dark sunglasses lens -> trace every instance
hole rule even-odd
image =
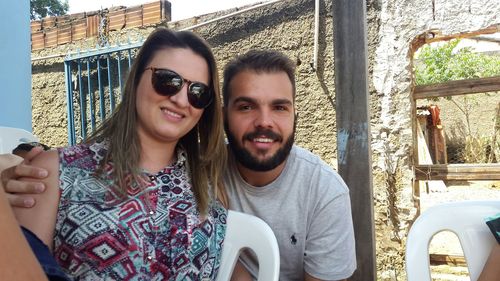
[[[176,73],[172,71],[163,69],[157,69],[153,72],[152,79],[152,83],[155,90],[161,95],[170,96],[174,95],[179,92],[182,87],[183,83],[183,79]]]
[[[209,87],[201,83],[198,82],[194,82],[190,84],[188,92],[188,99],[190,104],[194,107],[200,109],[207,107],[210,103],[212,99],[211,90],[210,92]]]

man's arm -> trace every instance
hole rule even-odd
[[[48,171],[39,167],[32,166],[30,162],[44,150],[40,147],[35,147],[26,155],[23,162],[14,166],[12,166],[1,171],[0,178],[0,188],[7,193],[6,196],[11,206],[29,208],[35,206],[35,199],[33,195],[43,192],[45,190],[45,186],[42,181],[44,179],[48,176]],[[40,180],[39,182],[33,181],[20,181],[21,176]]]

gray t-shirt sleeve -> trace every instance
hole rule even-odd
[[[348,192],[344,192],[334,197],[326,196],[315,207],[306,238],[304,261],[304,270],[310,275],[316,278],[324,280],[338,280],[345,279],[351,276],[356,268],[355,245],[351,212],[350,198]],[[336,175],[333,180],[334,184],[340,184],[345,186],[345,183]]]

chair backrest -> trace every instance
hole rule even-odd
[[[216,280],[219,281],[226,281],[230,280],[234,267],[242,250],[249,248],[256,254],[259,265],[258,281],[277,281],[279,277],[280,260],[277,240],[272,230],[264,221],[257,217],[235,211],[229,210],[228,213],[226,233],[222,251],[221,264]]]
[[[494,237],[485,223],[486,218],[500,213],[500,200],[494,201],[468,201],[447,203],[431,207],[422,213],[414,223],[409,232],[406,244],[406,269],[408,281],[422,281],[431,280],[430,272],[429,253],[429,245],[432,238],[436,233],[443,231],[450,231],[456,234],[461,245],[468,267],[470,277],[472,281],[476,281],[479,276],[491,250],[496,242]]]
[[[0,127],[0,154],[7,153],[11,153],[13,149],[17,147],[20,143],[31,142],[38,142],[38,138],[37,138],[31,133],[23,129],[18,128],[6,127]]]

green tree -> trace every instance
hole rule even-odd
[[[473,52],[472,48],[468,47],[455,50],[460,40],[456,39],[443,44],[434,46],[426,45],[421,49],[416,57],[416,65],[415,69],[416,81],[416,85],[421,85],[439,83],[448,81],[496,76],[500,75],[500,57],[482,54]]]
[[[30,0],[30,16],[31,20],[35,20],[43,18],[47,16],[58,16],[66,14],[68,12],[69,6],[67,0]]]
[[[474,53],[472,48],[468,47],[459,49],[456,48],[460,41],[458,38],[442,44],[430,45],[423,46],[416,55],[415,72],[416,85],[420,85],[433,84],[456,80],[460,80],[496,76],[500,76],[500,56]],[[479,136],[474,136],[471,127],[471,114],[478,106],[478,102],[475,97],[468,95],[454,96],[445,98],[451,101],[464,115],[465,119],[466,138],[465,143],[465,151],[473,151],[466,147],[477,149],[480,155],[483,151],[483,146],[478,144],[485,142],[483,138]],[[493,134],[492,141],[487,142],[494,149],[498,149],[497,134],[497,130]]]

